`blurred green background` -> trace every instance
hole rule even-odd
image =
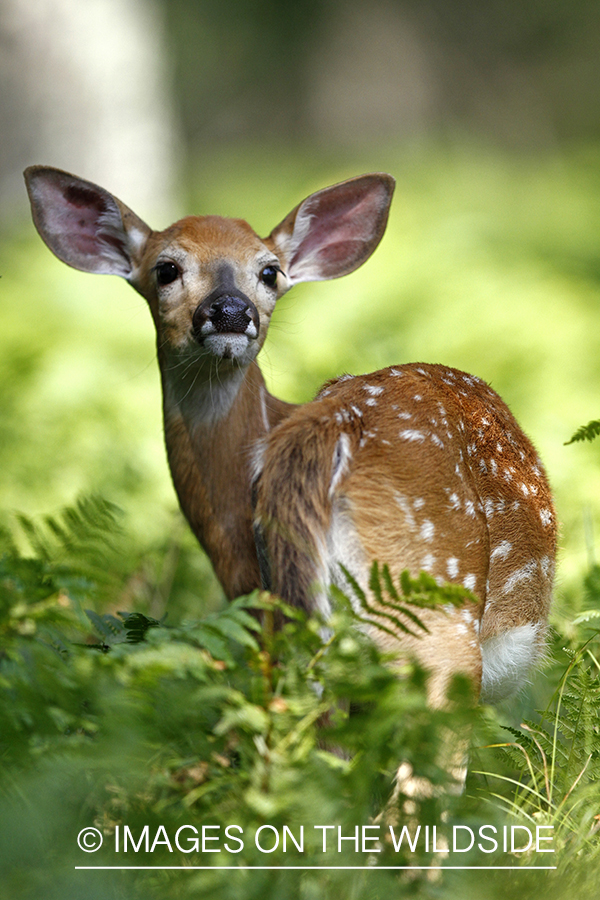
[[[46,163],[75,172],[112,190],[155,228],[186,212],[243,216],[264,235],[312,190],[366,171],[388,170],[398,182],[387,234],[375,255],[360,271],[340,281],[299,287],[280,301],[261,360],[270,390],[288,400],[307,401],[326,378],[411,361],[443,362],[481,375],[505,398],[547,462],[562,525],[557,616],[568,613],[569,588],[593,556],[600,505],[598,445],[563,445],[579,425],[600,415],[600,93],[600,6],[591,0],[492,0],[484,4],[466,0],[344,2],[331,0],[229,2],[181,0],[3,0],[0,10],[0,125],[3,137],[0,152],[0,488],[5,519],[54,511],[93,491],[122,507],[139,558],[180,531],[163,447],[159,385],[151,322],[143,301],[123,281],[74,272],[54,259],[33,231],[20,171],[28,164]],[[189,607],[219,593],[191,539],[183,538],[203,589],[189,592]]]

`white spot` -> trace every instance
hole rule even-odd
[[[442,441],[439,437],[439,436],[435,434],[431,434],[430,439],[434,444],[442,449],[444,448],[444,445]]]
[[[405,517],[406,523],[411,530],[416,530],[416,521],[410,505],[406,497],[396,492],[393,497],[403,513]]]
[[[355,376],[351,374],[344,374],[337,379],[338,382],[344,382],[353,379]]]
[[[431,572],[435,565],[436,561],[435,557],[431,554],[427,554],[423,559],[421,563],[421,569],[425,571]]]
[[[503,588],[503,593],[506,594],[510,593],[515,587],[517,585],[523,582],[531,581],[537,572],[538,566],[537,560],[532,560],[524,566],[513,573],[506,581]]]
[[[484,508],[485,513],[487,520],[491,519],[494,513],[494,502],[491,498],[485,499]]]
[[[490,560],[499,559],[506,559],[512,549],[512,543],[506,540],[496,546],[490,555]]]
[[[425,435],[421,432],[412,429],[408,429],[400,432],[399,437],[404,440],[421,443],[425,441]]]
[[[423,508],[425,504],[425,500],[422,498],[416,498],[413,502],[413,506],[415,510],[418,510]]]
[[[490,467],[493,475],[496,476],[498,472],[498,467],[497,463],[495,459],[491,459],[490,462]]]
[[[459,571],[459,560],[454,557],[450,557],[446,562],[446,568],[449,578],[457,578]]]
[[[339,437],[334,450],[332,461],[332,472],[329,490],[329,497],[332,497],[336,488],[344,474],[348,471],[350,461],[352,457],[350,442],[350,437],[346,434],[342,433]]]
[[[484,475],[488,473],[488,469],[486,463],[484,459],[480,459],[479,463],[479,467]]]
[[[399,413],[398,414],[398,418],[402,420],[408,420],[412,418],[412,414],[404,411]]]
[[[401,377],[405,374],[404,373],[394,368],[391,368],[389,372],[390,375],[393,376],[397,377]]]
[[[502,453],[503,452],[503,448],[501,444],[499,443],[497,443],[496,448],[498,453]]]
[[[432,542],[435,532],[435,527],[433,523],[429,520],[425,520],[421,525],[420,534],[421,539],[427,542]]]
[[[520,486],[521,490],[524,495],[524,496],[528,496],[530,492],[528,486],[523,483]]]
[[[417,402],[422,400],[422,395],[418,394],[417,394],[412,398]]]
[[[359,408],[354,405],[351,405],[351,409],[355,414],[358,417],[362,417],[362,412]]]
[[[378,396],[382,394],[385,389],[381,386],[375,386],[366,384],[361,387],[372,396]]]
[[[476,577],[473,573],[468,573],[465,577],[463,581],[463,586],[470,591],[474,591],[476,587]],[[465,617],[467,615],[471,616],[470,612],[466,609],[464,612]]]
[[[465,500],[465,513],[470,517],[475,517],[476,513],[474,502],[470,500]]]
[[[461,506],[460,498],[456,493],[452,493],[449,498],[450,507],[454,510],[459,510]]]
[[[359,444],[359,447],[362,448],[366,444],[369,439],[374,439],[377,434],[377,428],[372,430],[364,432]]]
[[[369,406],[373,407],[377,406],[377,401],[373,398],[368,398],[365,402],[367,406]]]
[[[540,518],[543,526],[548,527],[552,522],[552,511],[546,508],[540,509]]]
[[[551,558],[548,556],[544,556],[540,561],[540,567],[543,575],[547,578],[552,578],[553,572],[553,564]]]

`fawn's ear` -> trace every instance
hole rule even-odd
[[[360,266],[373,252],[382,238],[387,222],[395,181],[391,176],[384,174],[368,174],[328,187],[309,196],[274,229],[267,240],[281,260],[290,283],[331,279],[346,275]]]
[[[31,204],[34,223],[40,235],[49,248],[60,260],[77,269],[98,274],[116,274],[128,279],[132,276],[141,257],[151,229],[120,201],[101,187],[54,168],[42,166],[32,166],[25,170],[24,175]]]

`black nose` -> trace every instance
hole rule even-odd
[[[243,334],[252,339],[257,337],[260,329],[260,320],[257,309],[251,299],[235,288],[221,286],[212,292],[196,309],[192,318],[192,327],[199,343],[203,343],[204,339],[210,334]]]
[[[260,326],[258,311],[250,299],[240,292],[230,289],[223,292],[214,292],[202,303],[198,306],[193,315],[192,323],[197,339],[201,342],[208,333],[217,333],[246,334],[253,338],[257,337]]]
[[[209,317],[213,325],[217,332],[236,333],[244,333],[252,320],[251,310],[246,299],[230,295],[225,295],[211,305],[209,313]]]

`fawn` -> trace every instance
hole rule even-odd
[[[470,675],[484,700],[497,701],[519,686],[542,650],[552,588],[557,527],[548,483],[538,455],[499,396],[478,378],[441,365],[403,364],[364,376],[344,376],[325,385],[314,401],[297,407],[269,394],[256,361],[276,302],[295,283],[340,277],[353,271],[373,253],[385,229],[395,181],[387,174],[367,174],[324,189],[306,198],[263,240],[244,221],[213,216],[188,216],[161,232],[152,231],[135,213],[102,188],[57,169],[33,165],[25,173],[35,226],[56,257],[78,270],[123,276],[148,302],[155,326],[162,385],[166,448],[174,485],[183,511],[230,598],[264,585],[297,606],[329,612],[328,585],[347,587],[345,568],[367,593],[371,561],[388,564],[391,573],[429,571],[437,580],[460,583],[474,595],[461,609],[420,611],[429,633],[419,639],[378,629],[375,615],[371,626],[376,640],[387,649],[412,652],[431,673],[431,701],[442,704],[449,678],[458,671]]]

